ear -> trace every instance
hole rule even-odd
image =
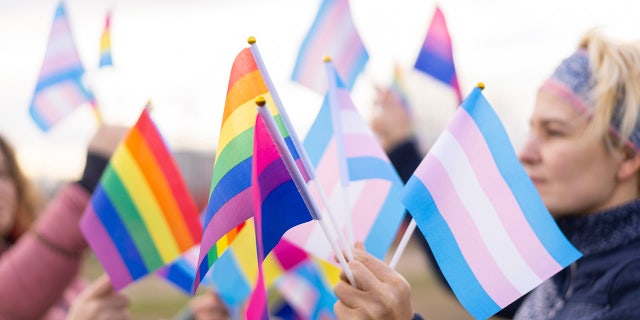
[[[637,152],[629,148],[625,148],[623,152],[625,157],[618,168],[617,175],[618,179],[623,180],[629,179],[631,177],[635,174],[640,170],[640,153]]]

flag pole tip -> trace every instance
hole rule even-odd
[[[248,44],[252,45],[256,43],[256,38],[253,36],[249,36],[247,40]]]
[[[482,82],[478,82],[477,87],[481,90],[483,90],[485,87],[484,83]]]
[[[264,106],[266,103],[266,101],[264,97],[260,96],[255,99],[255,101],[256,105],[260,107],[264,107]]]
[[[325,56],[323,59],[324,62],[331,62],[332,60],[330,56]]]

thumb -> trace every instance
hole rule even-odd
[[[114,292],[112,284],[107,274],[105,273],[95,280],[83,291],[83,295],[88,298],[94,298],[106,296]]]

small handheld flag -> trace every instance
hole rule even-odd
[[[91,103],[94,99],[93,94],[84,86],[83,79],[85,71],[79,56],[71,30],[64,3],[60,2],[57,7],[50,32],[45,55],[31,102],[29,110],[31,116],[40,129],[47,131],[78,107],[84,103]]]
[[[580,257],[580,253],[569,243],[557,226],[539,196],[533,184],[519,162],[501,122],[481,92],[482,84],[471,93],[456,112],[453,119],[434,144],[403,189],[402,200],[413,217],[432,249],[439,266],[461,304],[477,319],[487,318],[517,299]]]
[[[367,51],[357,31],[352,18],[348,0],[323,0],[318,11],[314,21],[299,50],[291,79],[321,94],[325,93],[327,85],[322,59],[326,56],[331,56],[335,62],[338,71],[342,77],[347,88],[351,89],[355,82],[357,77],[363,70],[369,58]]]
[[[115,151],[81,219],[80,226],[85,238],[108,274],[116,291],[171,262],[198,243],[202,230],[198,217],[198,211],[174,160],[150,116],[146,107],[138,120]]]
[[[452,43],[445,20],[444,15],[438,6],[436,7],[430,25],[416,61],[414,68],[425,73],[449,86],[454,90],[459,103],[462,102],[462,96],[455,68],[453,57]]]

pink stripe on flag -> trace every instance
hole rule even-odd
[[[352,45],[354,44],[361,43],[362,41],[358,33],[353,29],[346,41],[342,45],[340,54],[335,55],[335,59],[334,62],[338,71],[339,69],[340,77],[346,81],[350,81],[353,73],[353,70],[358,64],[353,62],[359,61],[363,50],[363,47],[359,45]]]
[[[439,8],[436,8],[428,32],[431,37],[431,41],[423,43],[424,47],[430,51],[435,53],[446,60],[449,60],[452,55],[452,43],[446,24],[444,16],[442,12]]]
[[[322,83],[326,80],[317,80],[320,71],[324,67],[322,61],[323,57],[330,54],[327,48],[333,41],[341,24],[335,22],[341,22],[346,19],[344,17],[348,11],[348,2],[343,0],[331,1],[329,5],[325,7],[328,12],[323,12],[325,16],[316,27],[313,31],[313,35],[309,37],[310,41],[310,45],[305,52],[308,58],[305,58],[304,68],[300,73],[301,77],[299,82],[303,83],[316,84],[312,86],[317,88],[317,83]],[[324,84],[320,87],[327,87]]]
[[[473,159],[470,163],[482,188],[493,205],[507,233],[530,268],[542,279],[548,278],[562,268],[549,254],[529,225],[523,214],[513,212],[522,212],[510,189],[504,180],[495,178],[501,176],[481,132],[475,122],[465,110],[461,110],[451,123],[447,130],[452,134],[463,148],[469,159]]]
[[[327,148],[317,166],[316,172],[338,172],[339,168],[337,152],[336,142],[333,137],[327,146]],[[339,182],[339,177],[336,173],[335,175],[326,175],[319,177],[321,186],[325,192],[325,194],[329,195]]]
[[[387,159],[383,152],[379,144],[376,140],[372,139],[369,134],[349,134],[344,137],[345,149],[347,158],[362,157],[372,157],[381,159]]]
[[[361,182],[351,182],[352,184],[361,183],[365,184],[360,193],[353,208],[351,209],[352,221],[358,225],[353,230],[355,239],[367,239],[368,233],[378,217],[375,213],[380,212],[381,208],[387,200],[387,196],[391,187],[391,182],[380,179],[371,179]],[[342,230],[346,233],[346,225]]]
[[[274,247],[273,252],[280,264],[284,270],[289,270],[293,268],[303,261],[307,260],[309,257],[305,251],[297,247],[292,243],[285,239],[281,239],[281,241]]]
[[[34,97],[34,106],[41,118],[48,123],[52,124],[60,120],[67,114],[74,110],[76,105],[78,106],[86,101],[83,94],[73,81],[69,80],[60,83],[55,86],[48,87],[38,92]]]
[[[499,267],[484,242],[477,240],[482,238],[479,231],[469,213],[462,203],[446,171],[438,159],[428,154],[413,175],[424,184],[431,194],[440,214],[448,225],[465,259],[479,282],[490,297],[501,307],[505,307],[521,294],[501,272]],[[430,179],[423,179],[426,175]]]
[[[104,269],[109,271],[109,276],[114,288],[118,290],[129,284],[133,281],[128,269],[123,261],[119,252],[112,241],[106,240],[111,238],[96,214],[93,207],[90,205],[87,207],[82,220],[81,229],[90,231],[93,236],[86,239],[90,243],[90,247],[96,252],[101,252],[105,255],[98,255],[110,258],[100,261]]]

